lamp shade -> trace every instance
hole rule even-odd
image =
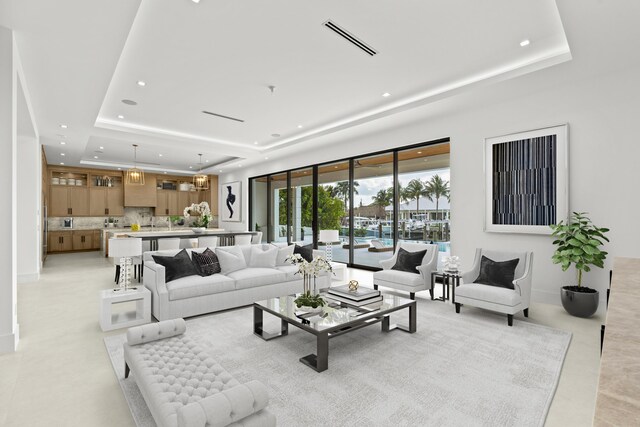
[[[319,237],[319,241],[324,243],[335,242],[339,241],[339,234],[338,230],[320,230]]]
[[[109,256],[115,258],[129,257],[138,256],[142,254],[142,238],[109,238]]]

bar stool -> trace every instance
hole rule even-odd
[[[235,245],[247,245],[251,244],[252,238],[252,236],[250,235],[236,235],[235,238]]]
[[[180,247],[180,243],[181,239],[179,238],[161,238],[159,239],[158,240],[158,250],[164,250],[179,249]]]
[[[257,232],[257,234],[253,235],[251,241],[252,244],[260,244],[262,241],[263,232]]]
[[[218,242],[218,237],[216,236],[206,236],[204,237],[200,237],[197,239],[198,243],[197,247],[200,248],[214,248],[217,246]]]

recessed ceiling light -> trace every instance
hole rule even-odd
[[[102,146],[100,146],[99,149],[102,150],[105,148]]]
[[[240,163],[238,166],[239,168],[243,166],[241,165]]]
[[[258,145],[258,141],[254,141],[254,145]]]
[[[335,166],[333,167],[337,169],[338,167],[339,166]]]
[[[165,174],[167,174],[166,170],[164,173]]]
[[[521,40],[520,45],[522,47],[524,47],[530,44],[530,40],[526,39],[522,41]]]
[[[267,160],[270,158],[268,157],[263,158],[266,160]]]
[[[139,80],[137,81],[137,85],[138,85],[142,87],[146,86],[146,82],[142,81],[143,80]]]
[[[66,135],[62,134],[56,134],[56,136],[57,136],[64,139],[64,138],[68,137]]]
[[[69,127],[65,124],[60,124],[59,126],[61,127],[59,128],[66,129]]]
[[[124,116],[122,115],[118,115],[117,118],[120,119],[124,119]]]
[[[62,145],[66,145],[66,142],[64,141],[60,141],[61,146]]]
[[[133,106],[137,105],[137,102],[129,99],[124,99],[120,101],[126,105],[130,105]]]
[[[163,154],[159,154],[159,157],[163,157]]]
[[[65,153],[60,153],[61,156],[65,156]]]
[[[122,170],[122,168],[120,167],[118,167],[118,170]]]
[[[418,151],[417,154],[422,154],[422,151]]]
[[[210,160],[205,160],[205,163],[208,163],[209,161]]]
[[[299,129],[303,128],[303,124],[302,126],[301,124],[297,126]]]
[[[94,159],[98,159],[98,156],[94,156]]]
[[[199,0],[193,0],[191,1],[197,4],[201,1]]]
[[[190,169],[194,168],[192,167],[194,166],[189,166]]]
[[[58,163],[61,165],[62,165],[66,164],[63,162]]]
[[[386,92],[381,95],[384,97],[389,97],[391,94],[387,92]]]
[[[221,170],[220,168],[219,172],[223,172],[222,168]]]

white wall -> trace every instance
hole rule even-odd
[[[487,233],[483,231],[484,210],[483,139],[488,137],[569,122],[570,198],[569,210],[588,211],[596,225],[611,228],[609,235],[612,242],[605,247],[610,254],[604,270],[595,270],[585,276],[584,283],[603,291],[608,283],[608,272],[615,256],[640,257],[640,237],[636,217],[640,207],[637,186],[640,181],[640,145],[637,141],[637,121],[640,116],[640,86],[636,81],[640,71],[639,62],[623,65],[613,62],[597,65],[591,56],[587,60],[577,60],[515,79],[483,88],[389,118],[380,119],[365,136],[353,137],[347,131],[329,138],[333,144],[307,150],[303,154],[284,155],[273,161],[221,176],[221,182],[242,180],[245,193],[248,177],[298,167],[329,160],[431,140],[446,136],[451,137],[452,252],[462,257],[464,267],[470,266],[475,247],[486,247],[534,251],[533,300],[559,303],[559,286],[573,282],[574,275],[549,262],[553,249],[549,236]],[[247,222],[234,225],[233,229],[247,229]],[[243,201],[245,219],[247,204]]]
[[[18,136],[17,153],[18,166],[17,171],[17,202],[20,209],[17,219],[18,238],[17,243],[17,276],[18,283],[38,280],[41,263],[41,222],[40,218],[41,204],[41,159],[40,146],[38,140],[32,137]]]
[[[12,31],[0,25],[0,145],[2,152],[0,159],[0,222],[0,285],[0,353],[16,350],[19,338],[19,327],[17,321],[16,264],[16,232],[15,228],[16,210],[16,183],[17,97],[17,73],[15,64],[17,57]]]

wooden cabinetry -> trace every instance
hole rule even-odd
[[[90,199],[90,216],[122,216],[124,213],[124,208],[123,191],[122,187],[91,187],[89,191]]]
[[[155,211],[155,215],[159,216],[170,215],[182,215],[182,211],[179,209],[178,202],[178,196],[177,191],[173,190],[157,190],[157,203]]]
[[[55,231],[50,231],[48,234],[48,252],[61,252],[74,251],[93,250],[100,249],[101,239],[101,230],[89,229],[91,230]]]
[[[71,248],[75,251],[80,250],[86,250],[93,249],[93,245],[92,243],[94,231],[92,230],[79,230],[73,232],[72,239],[73,243]]]
[[[210,186],[209,190],[203,191],[194,191],[196,190],[184,191],[179,189],[186,185],[190,185],[190,179],[183,177],[164,175],[157,176],[156,187],[156,204],[155,215],[159,216],[170,215],[182,215],[185,208],[195,203],[199,203],[205,201],[209,203],[212,213],[217,216],[217,207],[218,177],[214,175],[210,175]]]
[[[145,185],[130,185],[125,182],[124,187],[124,207],[155,207],[157,203],[156,176],[149,174],[145,174]]]
[[[48,251],[51,252],[60,252],[69,251],[73,250],[73,231],[52,231],[47,234],[49,234]]]
[[[88,188],[84,187],[75,187],[59,185],[51,185],[50,192],[50,205],[48,215],[52,217],[77,216],[87,216],[90,214],[89,205]]]

